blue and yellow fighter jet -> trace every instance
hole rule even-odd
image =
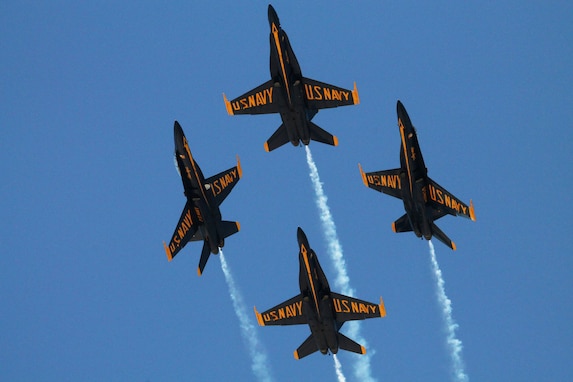
[[[379,304],[375,304],[340,294],[331,291],[328,282],[315,253],[310,247],[306,236],[300,226],[297,231],[300,269],[299,278],[300,294],[270,309],[260,313],[254,308],[260,326],[309,324],[311,334],[293,354],[297,360],[318,351],[325,355],[329,352],[336,354],[341,349],[360,354],[366,354],[364,347],[339,332],[344,322],[351,320],[361,320],[371,318],[384,317],[386,313],[382,297]]]
[[[289,142],[296,146],[302,142],[305,146],[312,140],[335,146],[339,143],[337,138],[310,121],[317,113],[319,109],[358,104],[359,100],[358,92],[355,83],[352,91],[304,77],[303,76],[298,61],[293,51],[286,33],[281,27],[277,13],[270,4],[268,10],[268,18],[270,26],[270,67],[271,79],[248,92],[230,101],[223,94],[228,114],[257,114],[280,113],[282,124],[264,145],[265,150],[269,152]]]
[[[364,184],[368,187],[403,200],[406,213],[392,224],[393,232],[408,232],[412,231],[418,236],[429,240],[434,236],[455,251],[456,246],[434,222],[447,214],[469,218],[474,221],[476,220],[473,204],[471,200],[469,207],[444,188],[438,184],[427,175],[427,171],[417,138],[416,131],[402,103],[398,100],[397,105],[398,125],[401,139],[400,150],[400,168],[376,172],[364,173],[360,164],[359,168]]]
[[[223,221],[219,207],[242,176],[242,169],[237,156],[237,166],[231,168],[209,178],[205,179],[200,168],[193,158],[187,140],[179,123],[175,120],[174,127],[175,149],[175,157],[178,169],[181,176],[187,202],[169,244],[164,244],[165,251],[169,262],[190,241],[204,241],[198,268],[198,276],[202,274],[210,253],[217,254],[224,245],[225,238],[239,231],[240,227],[239,222]]]

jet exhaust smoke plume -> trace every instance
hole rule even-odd
[[[335,369],[336,374],[338,382],[346,382],[346,379],[342,371],[342,366],[338,359],[337,355],[335,354],[334,353],[333,357]]]
[[[221,249],[219,255],[221,262],[221,266],[228,286],[229,292],[235,312],[239,320],[240,326],[244,340],[246,341],[252,362],[251,367],[258,380],[268,382],[273,380],[270,375],[270,369],[268,363],[267,356],[263,347],[259,340],[254,326],[248,318],[245,305],[243,298],[236,285],[233,277]]]
[[[457,338],[455,332],[458,327],[452,317],[452,313],[451,300],[446,296],[442,274],[437,261],[433,244],[431,241],[428,240],[432,266],[436,282],[436,292],[438,301],[442,310],[445,327],[447,334],[447,345],[449,349],[452,362],[453,373],[454,381],[467,382],[470,380],[464,370],[464,363],[461,356],[462,350],[462,341]]]
[[[328,251],[336,269],[337,273],[335,284],[340,293],[354,297],[354,291],[351,287],[341,246],[339,242],[334,221],[327,202],[327,198],[323,190],[317,168],[312,156],[309,146],[305,146],[306,153],[306,157],[310,172],[310,176],[316,196],[316,203],[319,210],[320,217],[324,232],[328,245]],[[355,369],[354,373],[358,380],[363,381],[375,381],[371,375],[370,359],[374,352],[363,355],[359,355],[354,365]],[[350,321],[346,323],[348,330],[347,334],[367,348],[368,346],[365,340],[360,333],[360,323],[357,321]]]

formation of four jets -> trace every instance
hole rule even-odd
[[[338,139],[312,122],[319,109],[358,104],[359,100],[356,83],[352,91],[304,77],[286,34],[273,7],[269,4],[268,15],[270,27],[270,64],[271,80],[230,101],[223,95],[229,115],[279,113],[283,123],[264,144],[265,151],[271,151],[289,142],[296,146],[301,143],[307,145],[312,140],[336,146]],[[300,270],[299,279],[300,294],[262,313],[254,309],[260,326],[308,324],[312,333],[293,354],[297,360],[317,351],[335,354],[341,349],[361,354],[366,352],[364,347],[339,332],[344,322],[386,316],[383,300],[376,304],[332,292],[315,252],[311,249],[303,229],[297,228]],[[467,205],[428,177],[415,130],[403,105],[398,101],[397,110],[401,141],[400,156],[400,167],[396,169],[366,173],[359,167],[364,185],[403,200],[406,213],[391,225],[395,233],[413,231],[418,236],[430,240],[433,235],[455,251],[455,245],[433,222],[447,214],[475,219],[473,204]],[[182,180],[187,201],[169,244],[163,244],[169,261],[190,241],[204,241],[197,274],[202,274],[210,254],[217,254],[224,245],[225,238],[239,231],[240,223],[222,220],[219,207],[243,175],[238,157],[236,166],[206,179],[192,156],[187,140],[177,120],[174,127],[176,161]]]

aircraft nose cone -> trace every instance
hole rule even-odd
[[[405,109],[403,105],[399,99],[397,102],[397,111],[398,115],[403,115],[404,112],[405,114]]]
[[[184,136],[184,133],[181,126],[178,122],[179,121],[175,121],[174,124],[174,137],[176,149],[182,141]]]
[[[269,4],[268,11],[268,16],[269,24],[272,26],[273,23],[278,27],[280,24],[278,16],[275,10],[272,6],[273,5]]]
[[[306,236],[303,230],[299,227],[297,229],[297,238],[300,244],[301,241],[306,241]]]
[[[399,99],[397,102],[397,113],[398,117],[404,124],[406,128],[410,128],[408,127],[411,126],[411,121],[409,116],[404,106]]]

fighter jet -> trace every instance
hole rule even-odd
[[[286,33],[281,27],[278,17],[273,7],[269,4],[268,11],[268,18],[270,26],[270,80],[231,101],[223,94],[228,114],[256,114],[279,113],[283,122],[280,126],[264,145],[266,151],[269,152],[289,142],[298,147],[300,140],[305,146],[312,140],[335,146],[339,143],[337,138],[310,121],[320,109],[356,104],[360,101],[355,83],[352,91],[304,77],[303,77],[298,61],[293,51]]]
[[[336,354],[341,349],[364,355],[366,351],[364,347],[339,332],[344,322],[351,320],[361,320],[369,318],[384,317],[386,313],[382,297],[379,305],[336,293],[331,292],[328,282],[315,253],[310,247],[306,235],[299,226],[297,232],[300,268],[299,278],[300,294],[262,313],[254,309],[259,325],[263,326],[274,325],[286,325],[309,324],[311,334],[294,353],[295,359],[300,359],[319,350],[323,354],[331,353]]]
[[[416,131],[402,103],[398,100],[397,105],[398,125],[401,139],[400,152],[400,168],[390,170],[364,173],[359,163],[359,168],[363,182],[366,186],[383,193],[402,199],[406,213],[392,224],[393,232],[406,232],[413,231],[418,236],[429,240],[434,236],[455,251],[456,245],[437,226],[434,221],[448,214],[456,216],[462,216],[475,221],[474,207],[471,199],[469,207],[444,188],[438,184],[427,175],[427,169],[424,162],[417,138]]]
[[[217,254],[224,245],[225,238],[239,231],[241,225],[237,222],[223,221],[220,212],[219,207],[242,176],[242,170],[237,156],[237,166],[205,179],[199,166],[193,158],[187,140],[179,123],[175,121],[174,126],[175,148],[175,157],[178,169],[183,183],[184,191],[187,201],[169,245],[163,243],[167,257],[169,261],[190,241],[204,241],[198,268],[198,276],[202,274],[210,253]]]

